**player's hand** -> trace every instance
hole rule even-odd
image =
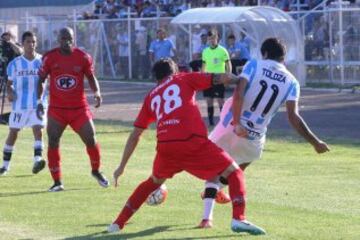
[[[42,103],[38,103],[37,106],[36,110],[36,114],[38,118],[38,119],[42,120],[43,118],[44,112],[44,108]]]
[[[124,168],[120,166],[114,171],[113,175],[114,181],[114,186],[117,187],[118,185],[118,178],[123,174],[124,170]]]
[[[96,100],[95,107],[96,108],[100,107],[100,106],[102,102],[102,98],[100,92],[95,92],[94,96],[95,102]]]
[[[239,137],[246,137],[248,136],[248,132],[246,128],[245,128],[240,124],[236,124],[234,127],[234,133]]]
[[[9,102],[15,101],[16,99],[16,97],[14,93],[13,92],[13,91],[9,92],[8,91],[7,97]]]
[[[316,152],[320,154],[323,153],[330,151],[330,149],[326,143],[322,141],[318,141],[320,142],[317,142],[314,146]]]

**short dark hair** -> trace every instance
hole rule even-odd
[[[286,54],[286,50],[285,46],[280,39],[276,38],[267,38],[262,44],[261,49],[261,53],[264,57],[265,54],[267,54],[267,58],[273,60],[280,60],[280,61],[284,60]]]
[[[217,30],[216,29],[213,29],[209,30],[207,34],[209,38],[210,37],[215,36],[219,37],[219,34]]]
[[[156,62],[155,63],[152,68],[152,72],[156,80],[161,80],[168,76],[169,76],[177,72],[177,66],[175,62],[170,58],[162,58]]]
[[[230,34],[228,37],[228,39],[235,39],[235,35],[234,34]]]
[[[162,32],[166,33],[166,30],[164,28],[160,28],[158,29],[157,29],[156,33]]]
[[[25,31],[22,35],[22,44],[24,42],[27,37],[35,37],[35,34],[31,31]]]

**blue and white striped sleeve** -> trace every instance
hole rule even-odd
[[[13,60],[8,64],[7,69],[7,75],[9,80],[13,81],[15,77],[15,60]]]
[[[251,81],[256,71],[257,66],[257,62],[256,59],[251,59],[253,60],[248,61],[245,65],[241,74],[240,73],[240,77],[242,77],[248,80],[249,81]]]
[[[298,101],[300,97],[300,86],[298,81],[296,80],[294,80],[292,89],[291,90],[286,100],[289,101]]]

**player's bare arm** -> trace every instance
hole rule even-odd
[[[230,60],[226,60],[225,63],[225,67],[226,73],[232,73],[232,65]]]
[[[126,143],[125,149],[124,149],[121,161],[118,167],[114,172],[113,174],[115,187],[119,186],[118,185],[118,179],[123,173],[128,161],[130,158],[137,145],[144,130],[144,129],[136,127],[135,126],[132,132],[129,136]]]
[[[149,52],[149,55],[151,66],[153,65],[155,61],[155,57],[153,52]]]
[[[44,89],[44,85],[46,78],[47,77],[39,76],[39,79],[37,87],[37,97],[38,95],[37,103],[36,114],[39,119],[42,119],[44,114],[44,107],[41,100],[43,93]]]
[[[245,90],[248,82],[248,80],[242,77],[240,77],[240,82],[237,84],[233,94],[233,102],[232,109],[233,113],[234,133],[240,137],[246,137],[248,133],[246,129],[240,124],[240,116],[242,111],[242,107],[244,99]]]
[[[89,76],[87,76],[89,83],[90,88],[91,88],[94,93],[94,98],[96,102],[95,104],[95,108],[101,107],[100,106],[102,102],[102,97],[100,91],[100,87],[97,78],[92,74]]]
[[[203,60],[202,63],[201,72],[205,72],[206,64]]]
[[[330,149],[326,143],[317,138],[317,136],[312,132],[298,112],[298,105],[297,101],[287,101],[286,103],[286,107],[288,115],[289,122],[290,122],[294,129],[312,145],[317,153],[322,153],[326,152],[331,150]]]
[[[239,78],[235,75],[231,73],[215,73],[217,74],[213,74],[212,83],[213,85],[226,84],[224,85],[231,84],[238,84],[239,82]]]
[[[9,102],[11,102],[17,99],[16,98],[16,97],[13,85],[13,81],[11,81],[10,78],[7,82],[7,97]]]

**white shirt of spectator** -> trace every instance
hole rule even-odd
[[[120,57],[125,57],[129,56],[129,40],[127,32],[125,33],[121,33],[117,34],[117,39],[119,46],[118,51],[119,51],[118,53]]]

